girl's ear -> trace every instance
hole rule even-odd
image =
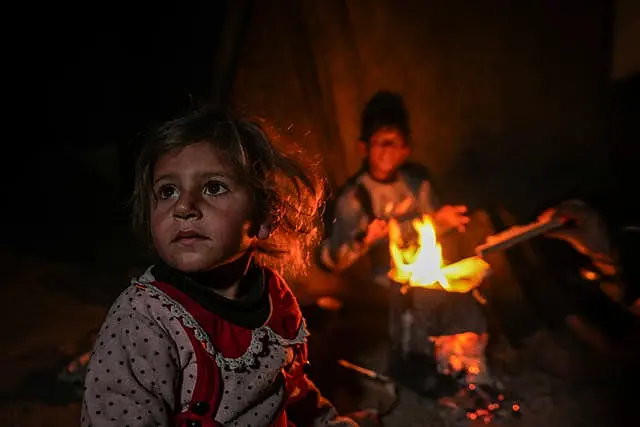
[[[260,240],[265,240],[270,237],[277,225],[276,223],[277,221],[276,217],[272,214],[267,214],[265,218],[261,221],[259,225],[256,233],[256,237]]]
[[[272,231],[273,231],[272,222],[267,222],[269,223],[264,223],[260,225],[256,237],[261,240],[265,240],[270,236]]]

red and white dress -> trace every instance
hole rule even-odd
[[[242,280],[255,292],[242,301],[228,300],[199,285],[195,281],[164,265],[158,265],[151,268],[122,293],[113,305],[96,341],[86,376],[81,427],[138,427],[289,426],[357,426],[353,420],[339,416],[303,372],[307,362],[306,340],[308,335],[297,301],[284,281],[272,271],[253,267]]]

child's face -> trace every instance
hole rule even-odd
[[[408,157],[410,150],[401,132],[394,128],[382,128],[373,134],[366,149],[366,153],[369,165],[369,171],[376,179],[385,180],[391,178]]]
[[[184,272],[196,272],[209,270],[236,258],[247,250],[254,241],[249,235],[253,206],[250,190],[235,179],[232,172],[209,143],[197,143],[164,156],[156,163],[154,171],[154,192],[158,203],[152,204],[150,220],[152,236],[155,248],[162,259],[174,268]]]

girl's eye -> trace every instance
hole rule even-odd
[[[167,200],[177,195],[177,190],[175,186],[167,184],[160,186],[157,191],[157,197],[161,200]]]
[[[203,194],[210,196],[218,196],[228,192],[228,188],[223,184],[215,181],[211,181],[204,185]]]

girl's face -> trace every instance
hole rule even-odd
[[[153,189],[157,202],[152,204],[150,220],[151,232],[155,248],[162,259],[174,268],[187,273],[206,271],[233,260],[244,253],[254,243],[255,237],[249,236],[253,207],[250,189],[237,181],[229,168],[209,143],[197,143],[164,156],[155,164]]]

